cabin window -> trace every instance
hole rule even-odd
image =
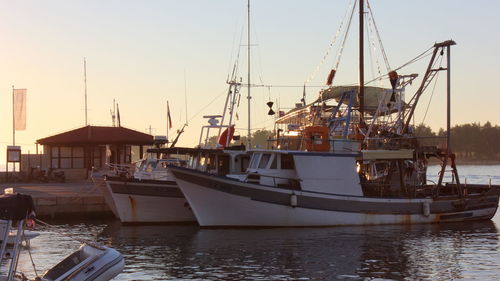
[[[293,156],[289,154],[281,154],[281,169],[294,169],[294,163]]]
[[[157,162],[151,162],[147,164],[145,171],[149,173],[154,172],[152,171],[156,168]]]
[[[238,155],[240,156],[236,156],[236,158],[234,162],[235,166],[234,169],[236,170],[233,172],[239,172],[246,171],[249,166],[249,162],[250,158],[246,155]]]
[[[207,167],[208,171],[211,171],[216,169],[216,162],[215,158],[216,158],[215,154],[212,154],[207,157],[208,159]]]
[[[191,155],[188,161],[188,164],[190,168],[196,168],[195,166],[196,160],[194,155]]]
[[[217,174],[222,176],[227,174],[230,173],[230,159],[229,155],[219,155],[218,160]]]
[[[277,161],[278,155],[276,154],[274,154],[272,158],[272,162],[270,168],[271,169],[277,169]]]
[[[265,153],[267,154],[263,154],[260,161],[259,168],[260,169],[264,169],[266,168],[268,163],[271,156],[271,154],[269,154]]]
[[[261,154],[254,153],[250,161],[249,168],[250,168],[254,169],[257,168],[257,164]]]

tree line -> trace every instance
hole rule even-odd
[[[453,151],[459,159],[466,160],[500,161],[500,126],[496,125],[493,126],[490,122],[486,122],[485,124],[475,123],[456,125],[450,129],[452,153]],[[446,131],[440,128],[438,132],[431,131],[433,130],[424,124],[421,124],[415,127],[415,134],[420,137],[424,137],[423,142],[426,144],[432,144],[443,145],[446,141]]]
[[[456,125],[451,128],[451,146],[452,150],[460,160],[475,161],[500,161],[500,126],[496,125],[493,126],[489,121],[484,124],[475,123]],[[436,145],[440,147],[445,147],[446,141],[446,131],[442,128],[435,132],[428,126],[423,123],[415,127],[415,135],[421,137],[420,142],[423,145]],[[274,133],[270,130],[255,130],[252,135],[252,143],[254,147],[267,148],[268,144],[268,139],[274,138]],[[233,142],[239,144],[246,144],[246,136],[241,136],[240,140]],[[217,136],[210,137],[210,143],[215,144]]]

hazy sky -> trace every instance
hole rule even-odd
[[[240,47],[240,38],[246,26],[246,0],[127,1],[123,0],[81,0],[9,1],[1,0],[0,19],[0,121],[0,163],[5,163],[5,147],[12,143],[12,86],[28,89],[27,104],[27,130],[16,132],[16,143],[22,145],[24,153],[35,151],[34,143],[37,139],[84,126],[83,57],[87,58],[88,109],[89,123],[93,125],[111,125],[110,109],[115,98],[119,104],[122,126],[143,131],[151,126],[153,134],[166,134],[166,100],[170,102],[174,128],[178,128],[185,122],[184,87],[184,72],[186,77],[189,125],[179,144],[189,146],[197,144],[203,115],[220,114],[227,87],[225,83],[231,63]],[[487,0],[471,1],[444,0],[433,1],[371,0],[372,9],[391,67],[398,67],[439,41],[454,39],[458,44],[452,48],[452,124],[489,121],[500,125],[500,92],[497,80],[500,76],[498,51],[500,47],[500,1]],[[301,1],[279,0],[256,0],[251,3],[252,53],[252,82],[270,85],[302,85],[320,63],[352,0],[315,0]],[[303,88],[252,88],[253,128],[272,128],[272,119],[267,116],[266,102],[279,100],[281,107],[290,107],[301,98]],[[444,89],[438,82],[427,116],[423,119],[430,95],[424,97],[416,117],[417,124],[423,121],[436,129],[445,126]],[[334,83],[339,84],[356,82],[357,23],[353,23],[350,37]],[[320,68],[310,85],[322,85],[334,61],[335,51]],[[242,97],[237,127],[243,136],[246,129],[246,99]],[[399,71],[400,74],[423,73],[427,63],[426,59],[410,68]],[[240,73],[246,79],[246,51],[241,49]],[[319,88],[307,89],[308,102],[317,97]],[[407,89],[407,95],[413,94],[418,83]],[[366,72],[367,79],[372,78],[370,66]],[[373,61],[366,50],[367,60]],[[385,74],[385,65],[379,62]]]

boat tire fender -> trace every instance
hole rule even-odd
[[[297,205],[297,196],[296,194],[292,194],[290,198],[290,203],[291,207],[295,208]]]
[[[422,205],[422,211],[424,216],[426,217],[430,216],[430,203],[428,202],[423,202]]]

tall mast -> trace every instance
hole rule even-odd
[[[364,0],[359,0],[359,96],[358,94],[359,103],[360,121],[364,121]]]
[[[14,89],[14,85],[12,85],[12,105],[13,127],[13,146],[15,146],[15,106]],[[13,164],[14,166],[15,168],[15,164]],[[8,166],[8,163],[7,164]]]
[[[247,69],[247,85],[248,91],[247,95],[248,105],[248,124],[247,143],[247,147],[250,148],[251,146],[251,105],[250,84],[250,33],[250,0],[248,0],[247,3]]]
[[[86,75],[86,59],[84,56],[84,86],[85,104],[85,123],[86,127],[88,125],[87,112],[87,92]]]
[[[449,156],[451,152],[451,70],[450,45],[454,45],[454,41],[453,44],[451,43],[446,47],[447,49],[447,132],[447,147],[446,145],[447,151],[447,155]]]

